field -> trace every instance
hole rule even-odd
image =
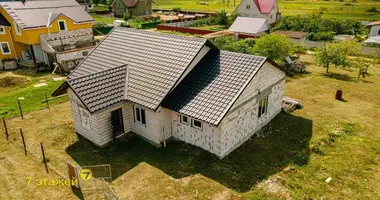
[[[316,14],[320,13],[323,9],[322,16],[343,19],[349,19],[368,20],[368,21],[380,19],[380,2],[375,0],[358,0],[352,1],[344,0],[340,1],[304,0],[279,0],[279,4],[280,10],[283,16],[289,15],[293,15]],[[233,0],[230,0],[230,5],[228,8],[226,3],[221,3],[226,1],[216,0],[202,1],[206,3],[206,5],[198,4],[196,0],[157,0],[153,8],[170,9],[175,7],[179,7],[183,10],[193,10],[216,11],[220,10],[225,9],[231,12],[235,10],[233,6]],[[376,12],[367,12],[367,10],[371,8],[376,7],[378,11]],[[236,5],[240,4],[240,0],[236,0]]]
[[[11,137],[9,143],[2,137],[0,141],[0,159],[6,162],[0,162],[1,176],[0,199],[35,197],[45,198],[48,193],[55,197],[76,197],[67,187],[40,188],[27,186],[26,176],[37,178],[55,178],[54,174],[44,175],[43,164],[30,156],[26,157],[22,154],[22,148],[17,148],[10,144],[21,146],[18,128],[23,128],[30,151],[40,151],[32,145],[42,141],[46,147],[46,153],[49,158],[49,164],[66,173],[65,160],[71,161],[80,165],[111,164],[113,177],[111,184],[121,199],[279,199],[291,198],[296,199],[380,199],[380,123],[377,119],[380,114],[380,66],[368,68],[371,75],[364,80],[357,80],[357,70],[353,68],[348,70],[331,68],[331,75],[324,75],[325,68],[316,66],[313,55],[302,55],[301,60],[307,63],[309,73],[286,79],[286,95],[302,100],[303,108],[291,114],[282,113],[263,129],[270,135],[265,138],[252,138],[222,161],[205,151],[181,142],[171,141],[164,147],[157,149],[138,137],[132,137],[127,141],[118,143],[103,149],[99,149],[86,140],[77,137],[74,131],[68,102],[54,105],[51,111],[44,109],[30,112],[23,121],[19,118],[8,119]],[[342,89],[344,101],[335,101],[334,96],[337,89]],[[330,176],[332,182],[325,182]]]
[[[18,70],[7,72],[0,72],[0,114],[0,118],[5,117],[10,117],[15,116],[20,114],[19,108],[17,102],[18,98],[22,97],[25,99],[20,100],[24,113],[39,109],[46,107],[46,104],[42,104],[42,102],[45,98],[45,91],[49,99],[53,91],[59,87],[64,81],[55,81],[51,78],[59,76],[53,76],[47,73],[36,73],[35,70],[23,70]],[[34,87],[33,84],[39,84],[44,82],[48,86],[38,87]],[[58,103],[63,101],[61,99],[57,99],[49,102],[51,104]],[[1,85],[2,83],[5,85]]]

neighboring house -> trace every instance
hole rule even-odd
[[[282,35],[286,36],[291,39],[292,42],[300,45],[304,45],[307,39],[307,34],[306,32],[292,31],[284,31],[278,30],[272,33],[275,34]]]
[[[0,59],[14,59],[18,61],[20,65],[35,66],[39,63],[50,63],[54,61],[53,57],[46,54],[42,49],[40,37],[43,35],[48,35],[52,36],[56,33],[61,33],[61,34],[75,30],[75,31],[88,29],[85,32],[89,29],[91,30],[94,22],[93,18],[74,0],[59,0],[55,1],[28,1],[23,3],[19,1],[17,2],[0,2],[0,21],[1,25],[0,30],[0,36],[1,50]]]
[[[94,9],[94,5],[92,0],[76,0],[84,9],[88,11],[88,10],[92,10]]]
[[[238,7],[237,7],[235,11],[239,13],[239,15],[243,17],[260,18],[265,18],[267,19],[269,24],[274,24],[279,20],[280,16],[278,5],[278,0],[242,0]]]
[[[374,21],[376,22],[372,22],[367,25],[367,26],[371,28],[370,31],[370,32],[369,36],[371,37],[380,36],[380,21]]]
[[[124,28],[115,28],[79,66],[68,76],[68,80],[55,91],[53,97],[67,92],[69,96],[75,131],[99,146],[107,145],[115,138],[121,137],[129,132],[134,132],[154,144],[159,145],[170,138],[174,138],[202,148],[222,158],[241,145],[275,117],[282,109],[282,103],[285,81],[285,73],[279,69],[278,65],[264,57],[218,50],[209,40],[205,39]]]
[[[367,44],[374,44],[379,45],[380,43],[380,21],[376,21],[368,24],[367,26],[370,27],[370,31],[369,38],[364,42]]]
[[[248,36],[257,37],[269,32],[270,28],[270,26],[265,18],[255,18],[241,17],[237,17],[236,19],[229,29],[231,31],[235,33],[235,36],[239,37],[239,35],[243,35]]]
[[[131,16],[137,17],[142,16],[148,16],[152,14],[152,6],[153,0],[113,0],[111,4],[114,14],[115,17],[123,17],[124,13],[128,12]]]

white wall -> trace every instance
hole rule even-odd
[[[273,9],[271,10],[270,14],[261,14],[261,13],[257,7],[253,0],[243,0],[239,5],[236,10],[238,13],[239,11],[240,16],[244,17],[261,18],[265,18],[267,19],[269,24],[275,23],[277,20],[278,5],[277,0],[275,0],[275,4]],[[250,9],[246,9],[247,4],[248,5],[250,5]],[[272,20],[270,17],[272,14]]]
[[[380,27],[380,25],[376,25],[371,27],[370,35],[368,36],[372,37],[380,35],[379,33]]]
[[[221,156],[222,158],[237,148],[252,136],[278,114],[282,109],[282,101],[285,83],[285,74],[281,71],[269,63],[265,63],[240,96],[220,124],[222,133],[221,144],[222,151]],[[268,109],[266,114],[258,118],[258,102],[267,96],[268,96]]]
[[[221,152],[221,130],[219,127],[203,122],[202,123],[202,129],[195,128],[191,126],[191,120],[192,118],[188,116],[189,124],[181,123],[180,118],[180,114],[171,110],[172,131],[173,137],[177,139],[193,145],[199,147],[216,155],[220,158]]]
[[[113,138],[112,126],[111,121],[111,112],[120,108],[122,108],[124,124],[124,129],[125,133],[130,132],[130,125],[131,127],[130,120],[131,118],[130,111],[124,102],[119,103],[102,110],[96,112],[91,114],[89,118],[90,124],[90,128],[86,127],[82,125],[83,116],[81,116],[80,109],[87,110],[83,104],[71,89],[68,89],[68,92],[74,125],[75,131],[79,134],[96,144],[96,145],[101,146],[105,145],[110,142]]]

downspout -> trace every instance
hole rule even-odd
[[[12,48],[15,54],[16,58],[16,62],[18,65],[19,61],[18,63],[18,58],[14,43],[13,38],[11,32],[11,28],[12,30],[11,26],[8,31],[9,31],[9,33],[12,45],[13,48]]]

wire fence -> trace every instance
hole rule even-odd
[[[36,161],[36,164],[45,165],[45,169],[47,173],[53,172],[61,178],[64,179],[70,179],[68,175],[61,172],[68,171],[67,166],[67,161],[54,154],[53,151],[49,150],[53,147],[46,145],[45,147],[42,142],[38,143],[35,139],[27,137],[28,134],[25,134],[23,130],[20,127],[19,132],[9,126],[3,117],[3,128],[7,144],[24,152],[26,156],[33,158],[32,160]],[[93,178],[89,181],[81,181],[81,190],[92,193],[97,193],[103,198],[107,200],[119,200],[118,196],[114,190],[110,186],[106,181],[112,181],[111,165],[107,164],[102,165],[82,166],[77,165],[78,172],[83,170],[81,169],[88,169],[93,173]]]

